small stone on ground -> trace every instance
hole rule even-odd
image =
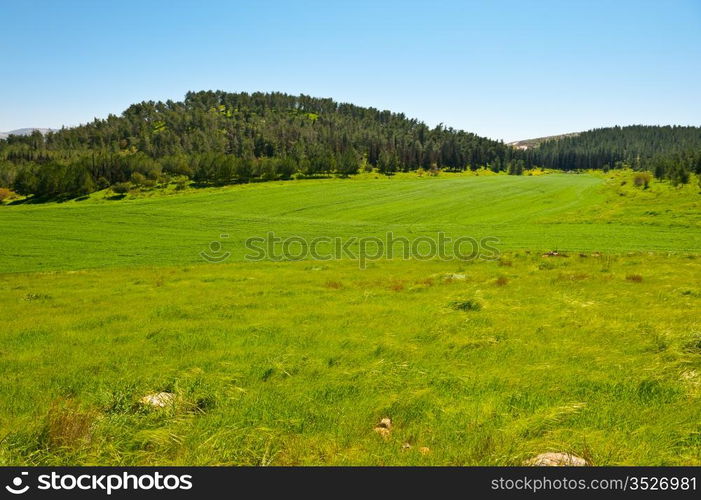
[[[166,392],[160,392],[158,393],[150,394],[143,397],[140,401],[142,404],[154,407],[164,408],[173,404],[175,400],[175,394]]]
[[[584,459],[568,453],[552,453],[543,453],[527,461],[525,465],[538,466],[586,466],[590,464]]]

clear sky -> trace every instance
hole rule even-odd
[[[500,1],[307,1],[303,2],[245,1],[68,1],[0,0],[0,129],[71,126],[122,111],[134,101],[181,99],[187,90],[274,91],[305,94],[405,113],[433,125],[440,123],[507,141],[619,124],[701,124],[701,0],[675,1],[618,0]]]

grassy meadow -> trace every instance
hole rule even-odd
[[[0,309],[3,318],[0,348],[0,464],[5,465],[322,465],[515,465],[546,451],[568,451],[596,465],[701,465],[701,197],[696,186],[677,188],[655,181],[647,191],[633,186],[627,171],[608,174],[551,174],[534,176],[444,175],[430,179],[405,174],[391,178],[307,180],[171,192],[143,192],[115,202],[99,193],[83,201],[0,207]],[[273,231],[281,235],[320,236],[379,235],[389,230],[406,237],[444,231],[450,235],[498,236],[503,253],[498,261],[425,260],[377,260],[362,271],[354,260],[275,262],[243,261],[243,238]],[[232,235],[223,245],[233,256],[223,264],[206,264],[198,254],[223,232]],[[175,404],[157,410],[139,403],[144,395],[162,391],[175,394]],[[373,430],[382,418],[392,418],[392,431],[383,436]],[[541,255],[556,248],[561,256]]]
[[[352,179],[330,179],[259,183],[229,187],[188,190],[165,196],[158,189],[114,202],[100,193],[82,201],[1,207],[0,218],[4,242],[0,248],[0,272],[76,270],[89,268],[195,264],[203,262],[200,253],[224,233],[230,237],[221,243],[235,261],[244,258],[243,239],[272,231],[283,237],[298,236],[308,239],[321,236],[383,236],[388,230],[410,239],[443,231],[450,236],[499,237],[501,250],[557,250],[618,252],[637,251],[701,252],[701,197],[695,184],[676,189],[655,182],[649,190],[632,187],[631,173],[610,175],[558,174],[526,176],[444,174],[438,177],[417,177],[414,173],[390,177],[367,175]]]

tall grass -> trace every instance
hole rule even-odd
[[[564,451],[587,457],[594,465],[701,464],[700,346],[701,259],[636,253],[608,258],[608,272],[600,272],[604,256],[549,258],[536,253],[505,254],[512,265],[506,268],[495,262],[394,261],[377,263],[361,272],[353,262],[333,261],[317,267],[304,263],[251,263],[0,275],[0,308],[4,311],[0,371],[0,464],[13,464],[379,464],[519,464],[540,452]],[[139,402],[146,395],[163,391],[177,395],[174,405],[155,409]],[[391,418],[392,430],[385,438],[373,430],[383,418]],[[646,277],[637,283],[625,278],[634,272]],[[494,286],[507,269],[508,285]]]

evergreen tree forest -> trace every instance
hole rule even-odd
[[[536,166],[565,170],[627,168],[653,171],[656,177],[686,183],[691,172],[701,173],[701,127],[619,127],[594,130],[574,136],[543,142],[538,147],[522,150],[474,134],[438,125],[435,129],[402,114],[336,102],[331,99],[273,93],[228,93],[220,91],[189,92],[182,102],[144,102],[130,106],[119,116],[113,115],[73,128],[66,128],[43,135],[39,131],[27,136],[12,136],[0,141],[0,187],[39,198],[74,197],[110,187],[116,192],[125,192],[132,186],[150,187],[176,179],[205,186],[332,175],[344,177],[372,169],[384,174],[422,169],[434,172],[441,170],[458,171],[483,167],[518,175]]]
[[[12,187],[17,193],[40,196],[79,195],[110,186],[123,190],[123,183],[154,184],[168,178],[185,176],[198,183],[217,185],[254,181],[335,175],[349,176],[362,170],[376,169],[383,174],[420,169],[444,169],[457,170],[487,166],[500,170],[510,158],[511,149],[502,143],[441,126],[433,128],[400,114],[302,95],[294,96],[278,93],[227,93],[219,91],[189,92],[182,102],[144,102],[130,106],[120,117],[112,115],[88,124],[43,135],[37,132],[29,136],[11,136],[0,143],[0,186]]]
[[[688,126],[637,126],[602,128],[577,134],[544,141],[534,148],[522,152],[527,166],[535,165],[562,170],[573,170],[627,168],[642,171],[650,171],[659,179],[668,179],[676,184],[689,182],[690,173],[701,174],[701,128]]]

